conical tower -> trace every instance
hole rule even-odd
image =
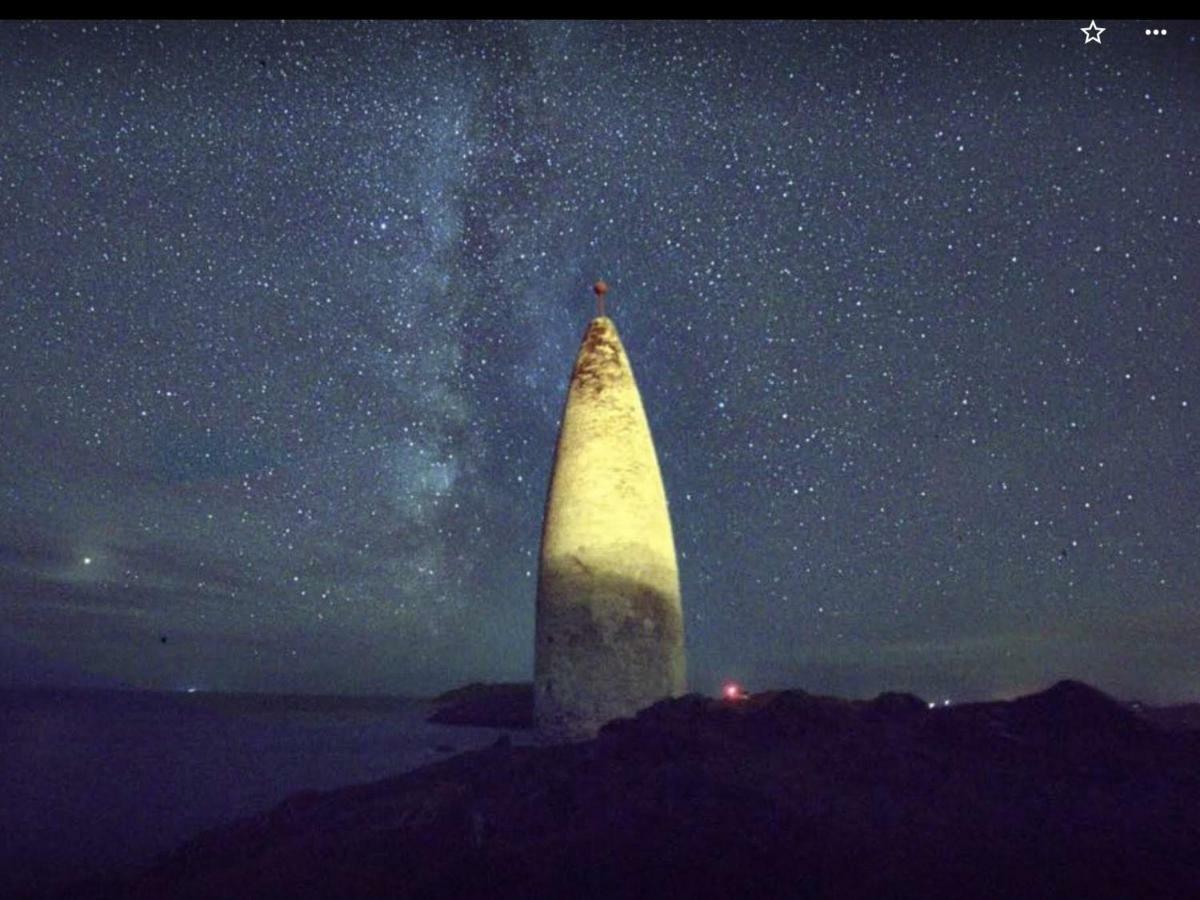
[[[680,585],[668,505],[650,432],[632,370],[613,321],[602,314],[589,323],[572,372],[548,491],[539,562],[535,649],[535,720],[541,735],[552,740],[584,739],[612,718],[631,715],[658,700],[685,692],[685,670]]]

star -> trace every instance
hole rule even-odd
[[[1101,43],[1100,35],[1107,29],[1097,26],[1093,18],[1089,26],[1079,29],[1085,33],[1085,44],[1092,42],[1099,44]]]

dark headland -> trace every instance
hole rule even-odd
[[[444,693],[434,698],[435,710],[428,718],[430,722],[448,725],[465,725],[509,729],[525,729],[533,727],[533,683],[480,683],[476,682]]]
[[[1200,733],[1186,715],[1159,717],[1076,682],[1062,682],[1043,692],[1015,700],[933,708],[910,694],[885,694],[871,701],[849,701],[784,690],[729,703],[693,695],[655,705],[632,719],[609,723],[595,740],[551,746],[513,746],[505,741],[372,784],[296,795],[271,811],[203,834],[138,874],[79,887],[70,896],[95,898],[704,897],[870,898],[1200,898]]]

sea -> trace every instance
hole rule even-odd
[[[75,882],[146,863],[206,829],[266,811],[299,790],[323,790],[379,780],[464,751],[490,745],[503,735],[518,743],[530,739],[526,733],[426,723],[432,701],[408,698],[179,693],[96,689],[0,688],[0,897],[49,897]]]

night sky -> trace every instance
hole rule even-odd
[[[724,679],[858,696],[905,688],[932,699],[1010,696],[1070,675],[1129,698],[1200,699],[1200,25],[1104,21],[1099,45],[1067,22],[922,24],[286,23],[0,24],[0,677],[12,683],[99,682],[177,689],[419,694],[473,679],[529,679],[540,522],[567,380],[601,277],[643,395],[670,501],[681,572],[691,687],[711,691]]]

